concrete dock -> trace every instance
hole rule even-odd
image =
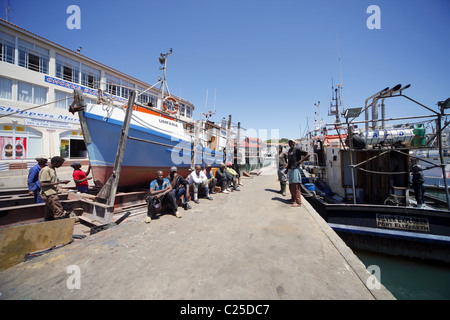
[[[145,214],[130,217],[117,226],[85,238],[49,253],[0,272],[0,299],[72,299],[77,300],[110,299],[179,300],[308,300],[315,299],[338,300],[356,300],[394,299],[391,293],[382,286],[374,285],[374,277],[365,268],[363,264],[305,200],[300,208],[289,207],[288,197],[277,193],[279,186],[274,168],[268,168],[262,175],[244,179],[241,190],[226,194],[215,194],[212,201],[200,198],[200,204],[191,203],[192,209],[187,211],[180,208],[184,216],[180,219],[168,214],[148,224],[144,223]]]

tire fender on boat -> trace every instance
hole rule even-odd
[[[165,98],[163,102],[164,111],[170,114],[176,114],[178,110],[179,106],[177,101],[174,97],[170,96],[169,96]],[[170,101],[172,102],[174,106],[174,110],[170,110],[167,105],[166,101]]]

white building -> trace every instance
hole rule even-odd
[[[72,102],[73,89],[79,88],[84,92],[87,102],[96,103],[99,88],[117,104],[126,105],[131,90],[143,91],[152,86],[130,76],[32,33],[0,18],[0,170],[25,169],[35,164],[34,158],[41,153],[50,157],[60,155],[69,160],[87,160],[87,154],[77,114],[74,115],[67,110]],[[176,97],[179,104],[177,115],[181,120],[192,121],[194,106],[186,100]],[[138,97],[138,102],[145,104],[152,103],[153,106],[161,106],[159,89],[153,89]]]

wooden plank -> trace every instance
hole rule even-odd
[[[23,225],[0,229],[0,270],[6,269],[24,261],[25,254],[65,244],[71,242],[75,223],[75,219],[68,218],[45,222]]]

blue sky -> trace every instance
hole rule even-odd
[[[383,88],[400,84],[412,84],[404,94],[436,110],[436,102],[450,98],[450,0],[397,0],[393,1],[377,0],[318,0],[314,1],[294,0],[208,0],[120,1],[10,0],[11,7],[10,22],[73,50],[81,46],[82,54],[153,85],[160,75],[158,58],[160,53],[173,48],[173,54],[169,56],[167,76],[170,91],[192,102],[196,107],[193,118],[198,119],[205,110],[206,94],[208,90],[208,111],[214,107],[214,92],[216,92],[216,114],[212,120],[219,121],[231,113],[233,122],[240,122],[243,127],[257,130],[267,130],[278,129],[280,137],[299,138],[309,125],[311,129],[318,109],[313,105],[320,101],[320,112],[324,121],[334,121],[327,114],[331,99],[331,85],[340,83],[340,57],[342,69],[344,108],[364,106],[365,99]],[[431,113],[404,99],[396,98],[387,100],[387,116],[392,117]],[[77,4],[81,10],[81,30],[70,30],[65,26],[70,15],[66,13],[67,6]],[[370,30],[365,23],[372,15],[365,12],[371,4],[380,7],[381,29]]]

